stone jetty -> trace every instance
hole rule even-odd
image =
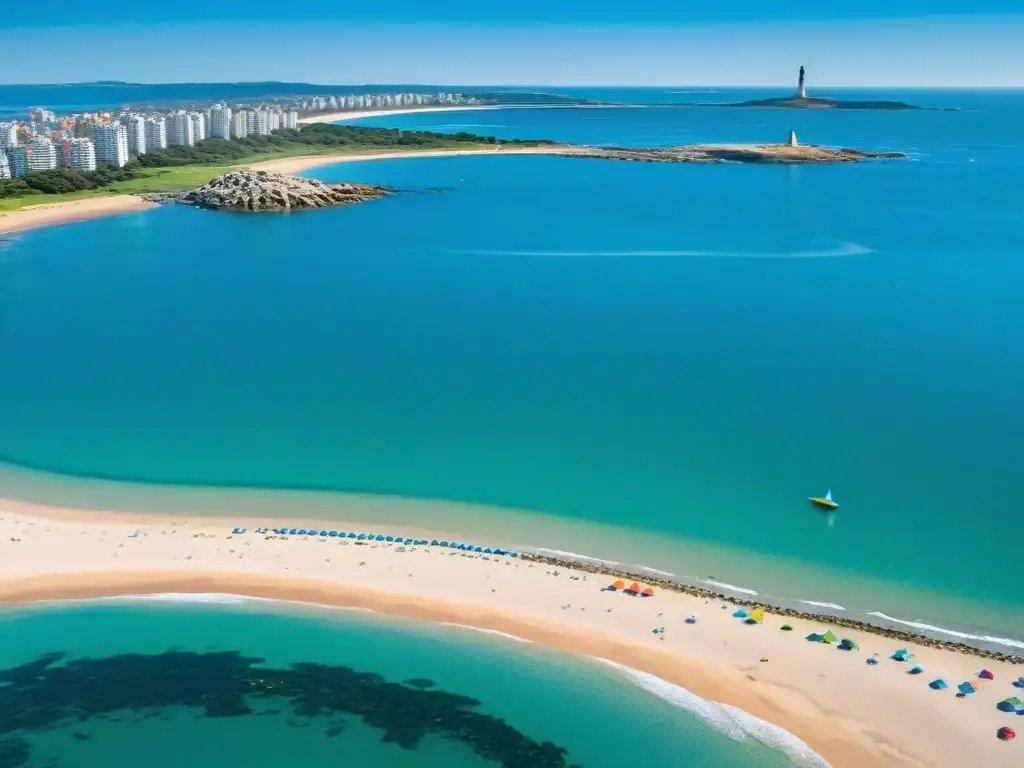
[[[866,622],[835,615],[806,612],[768,604],[747,598],[738,598],[712,590],[661,577],[653,577],[639,569],[630,570],[605,564],[596,565],[592,563],[528,553],[520,553],[520,559],[587,573],[608,576],[610,581],[616,578],[632,581],[641,581],[645,584],[665,590],[688,594],[699,598],[724,601],[732,605],[746,607],[759,607],[771,614],[854,630],[887,638],[902,643],[910,643],[949,650],[1012,664],[1024,664],[1024,656],[976,647],[962,642],[939,640],[920,634],[887,628]]]

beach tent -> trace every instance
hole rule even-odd
[[[824,635],[817,633],[811,633],[805,638],[809,641],[814,642],[823,642]]]
[[[998,703],[997,708],[1005,712],[1009,712],[1013,713],[1024,712],[1024,702],[1018,697],[1010,697]]]
[[[958,686],[958,692],[965,694],[969,694],[973,693],[977,690],[975,683],[969,681],[965,681]]]
[[[893,653],[892,658],[898,661],[908,661],[910,657],[909,652],[905,649],[899,649]]]
[[[914,675],[922,673],[924,671],[923,668],[920,664],[916,664],[908,670],[908,674],[914,674]]]
[[[745,610],[741,609],[737,609],[732,615],[733,617],[740,618],[747,618],[748,614]]]
[[[848,651],[852,651],[859,650],[859,645],[855,640],[848,638],[844,638],[840,643],[838,647],[842,650]]]
[[[928,684],[930,688],[937,690],[946,690],[948,687],[947,683],[942,679],[937,679]]]
[[[1016,735],[1012,728],[1006,727],[1000,727],[997,732],[997,737],[1002,740],[1007,741],[1014,739]]]
[[[650,597],[654,595],[654,591],[652,587],[647,587],[643,590],[642,595],[645,597]]]
[[[792,626],[787,624],[784,624],[779,628],[783,631],[792,631]]]
[[[994,674],[985,668],[978,673],[978,677],[981,679],[994,680]]]
[[[838,639],[832,631],[827,631],[822,638],[822,642],[829,644],[836,643]]]
[[[1024,677],[1020,677],[1020,678],[1012,683],[1013,686],[1024,689]]]

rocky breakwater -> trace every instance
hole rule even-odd
[[[388,188],[355,183],[330,184],[317,180],[261,171],[236,171],[217,177],[204,186],[177,197],[178,201],[204,208],[235,211],[272,212],[322,208],[364,202],[392,194]]]

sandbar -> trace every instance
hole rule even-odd
[[[139,211],[154,207],[156,204],[134,195],[114,195],[27,206],[13,211],[0,212],[0,234],[9,234],[55,224],[74,222],[102,216]]]
[[[858,640],[862,650],[850,652],[804,639],[811,632],[824,632],[827,626],[768,614],[761,625],[747,625],[733,617],[729,602],[661,591],[646,599],[603,589],[612,580],[591,572],[429,546],[417,547],[314,536],[273,536],[254,533],[266,519],[188,519],[49,507],[0,499],[0,603],[19,603],[153,593],[224,593],[333,606],[357,607],[423,621],[446,622],[502,632],[567,652],[606,659],[684,687],[706,699],[732,705],[796,735],[835,768],[999,765],[1013,760],[1021,745],[997,741],[996,730],[1019,719],[996,710],[996,703],[1014,694],[1018,668],[1000,661],[983,662],[996,678],[965,699],[927,687],[929,681],[940,676],[952,685],[977,676],[982,660],[942,649],[903,643],[925,669],[922,675],[908,675],[908,665],[888,658],[897,649],[891,640],[837,628],[836,634]],[[335,520],[324,527],[369,531],[380,528],[371,523]],[[864,660],[877,652],[880,663],[870,667]],[[430,536],[422,531],[392,531],[418,537]],[[689,613],[701,616],[697,624],[685,623]],[[232,535],[235,525],[248,528],[246,534]],[[794,627],[792,632],[779,631],[785,620]]]

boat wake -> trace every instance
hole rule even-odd
[[[826,249],[771,252],[743,251],[689,250],[684,249],[603,251],[595,250],[496,250],[476,249],[456,250],[455,252],[463,255],[494,256],[619,258],[626,257],[691,257],[714,258],[755,259],[812,259],[849,257],[875,253],[873,249],[851,242],[840,242],[833,248]]]
[[[791,733],[732,706],[704,699],[684,688],[670,683],[657,677],[600,657],[592,657],[596,660],[615,669],[631,681],[655,696],[695,715],[720,732],[735,740],[742,741],[749,737],[786,754],[795,764],[804,768],[830,768],[829,764],[804,742]]]

